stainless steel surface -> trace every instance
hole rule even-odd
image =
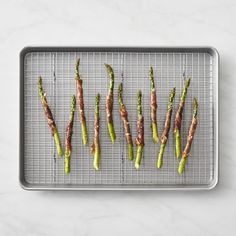
[[[27,189],[210,189],[216,185],[218,177],[218,153],[217,149],[218,133],[217,109],[218,105],[218,54],[214,49],[208,48],[146,48],[140,49],[120,48],[28,48],[21,53],[21,126],[20,181],[22,186]],[[95,172],[92,165],[93,159],[89,152],[89,147],[82,146],[81,129],[78,117],[78,109],[76,110],[73,139],[73,151],[71,161],[71,171],[69,175],[64,174],[64,167],[63,158],[57,158],[54,142],[47,124],[38,95],[37,84],[37,79],[40,74],[43,79],[43,85],[47,94],[47,98],[57,125],[63,147],[65,142],[65,132],[69,114],[71,96],[75,93],[75,62],[77,58],[81,58],[80,73],[83,80],[85,105],[90,145],[93,137],[93,129],[95,94],[101,92],[101,169]],[[182,142],[185,146],[188,129],[191,119],[193,97],[197,97],[199,104],[199,123],[184,176],[179,176],[177,170],[179,161],[175,159],[174,151],[173,126],[175,112],[184,82],[183,73],[192,78],[188,93],[183,117],[182,130]],[[134,163],[128,160],[127,155],[126,142],[124,138],[123,128],[118,110],[117,88],[122,79],[122,70],[124,77],[124,100],[128,109],[133,138],[136,136],[136,93],[139,88],[143,93],[143,109],[145,121],[145,140],[144,157],[139,171],[134,168]],[[160,146],[153,144],[151,139],[149,97],[150,91],[148,73],[151,64],[154,69],[158,103],[158,114],[157,114],[159,133],[160,135],[163,129],[169,91],[172,87],[176,87],[176,96],[169,138],[164,156],[164,164],[162,169],[155,169],[156,158]],[[106,126],[105,101],[109,81],[103,63],[109,63],[113,67],[115,75],[114,120],[117,137],[115,145],[111,145]]]

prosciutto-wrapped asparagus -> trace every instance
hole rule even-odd
[[[181,174],[183,173],[185,169],[185,165],[188,157],[190,153],[191,147],[193,141],[194,135],[196,131],[197,125],[197,115],[198,105],[197,100],[198,99],[194,98],[194,104],[192,120],[189,130],[188,134],[187,141],[184,151],[183,150],[181,161],[180,161],[178,170],[179,174]]]
[[[94,160],[93,165],[95,170],[99,170],[100,164],[100,156],[101,152],[100,147],[99,129],[100,131],[99,120],[100,120],[99,115],[99,107],[100,99],[100,95],[99,92],[96,96],[95,112],[94,129],[94,138],[93,142],[91,146],[91,152],[94,156]]]
[[[113,114],[112,116],[113,108],[113,103],[114,97],[113,93],[114,87],[114,74],[113,70],[111,66],[107,64],[105,64],[106,69],[110,79],[109,91],[106,100],[106,104],[107,122],[108,130],[111,140],[114,145],[116,138],[116,136],[113,121]]]
[[[185,102],[188,88],[190,84],[190,78],[185,81],[185,83],[184,88],[182,92],[178,108],[176,112],[175,121],[174,131],[176,144],[176,157],[179,158],[181,154],[181,136],[180,132],[181,130],[182,116]]]
[[[59,136],[55,122],[50,108],[47,101],[46,96],[46,94],[43,89],[42,84],[42,77],[40,76],[38,80],[38,90],[40,98],[44,111],[45,115],[47,119],[47,122],[52,134],[53,135],[57,150],[58,155],[61,156],[63,155],[63,151],[61,145]]]
[[[70,116],[68,124],[66,130],[66,135],[65,148],[65,152],[64,169],[66,174],[70,173],[70,160],[72,149],[72,139],[73,129],[74,117],[76,102],[76,98],[73,94],[71,101],[71,105]]]
[[[142,112],[142,95],[141,91],[138,91],[137,98],[137,135],[136,139],[137,151],[135,163],[135,168],[138,169],[140,168],[141,160],[143,152],[143,148],[145,144],[144,141],[144,118]]]
[[[160,140],[161,144],[161,145],[157,161],[157,168],[161,168],[163,164],[163,157],[167,141],[168,141],[168,138],[171,124],[171,120],[173,105],[175,94],[175,88],[172,88],[174,89],[170,91],[169,98],[168,106],[166,116],[164,129]]]
[[[157,102],[156,91],[154,79],[153,69],[154,68],[150,67],[150,71],[149,75],[150,79],[150,85],[151,89],[150,100],[151,116],[151,120],[152,138],[154,143],[158,143],[159,139],[158,135],[157,118],[157,114],[156,116],[157,110]]]
[[[79,69],[80,59],[78,59],[76,64],[76,68],[75,72],[76,74],[75,78],[76,82],[77,100],[78,100],[79,111],[81,126],[82,134],[83,144],[86,145],[87,145],[88,141],[87,129],[86,122],[85,111],[84,107],[83,90],[83,80],[81,80],[79,73]]]
[[[130,161],[131,159],[132,161],[134,157],[133,148],[133,144],[131,132],[128,116],[128,113],[125,106],[123,102],[123,83],[120,83],[118,92],[119,108],[120,114],[122,119],[125,132],[125,135],[128,146],[128,152]]]

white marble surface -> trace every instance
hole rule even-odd
[[[156,1],[152,0],[121,1],[104,0],[96,1],[64,1],[0,0],[0,78],[1,83],[0,102],[1,113],[0,120],[0,157],[1,161],[0,182],[0,235],[58,235],[134,235],[224,235],[236,235],[236,168],[235,147],[236,139],[235,135],[236,97],[236,2],[232,0],[218,0],[212,1],[200,0]],[[220,101],[220,183],[214,190],[202,192],[175,192],[171,191],[153,192],[28,192],[21,189],[18,183],[18,165],[19,103],[18,99],[19,91],[19,52],[25,45],[60,45],[64,46],[81,45],[132,45],[156,46],[167,45],[173,46],[182,45],[212,45],[219,50],[221,58]]]

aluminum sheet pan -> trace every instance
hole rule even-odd
[[[29,190],[61,189],[66,190],[101,189],[147,189],[151,190],[164,189],[212,189],[218,183],[218,71],[219,57],[217,52],[214,48],[208,47],[174,48],[170,47],[162,48],[80,47],[28,47],[23,49],[20,55],[20,183],[23,188]],[[77,57],[81,60],[80,73],[83,80],[85,107],[85,112],[87,120],[89,143],[91,144],[93,133],[95,94],[100,92],[101,96],[101,168],[98,172],[93,169],[93,159],[89,152],[89,146],[82,146],[81,131],[77,109],[75,115],[74,132],[72,140],[73,150],[71,161],[71,171],[69,175],[64,174],[64,158],[57,158],[54,141],[49,130],[38,94],[37,84],[38,76],[41,75],[49,104],[52,110],[58,129],[63,147],[65,142],[65,132],[69,114],[71,96],[75,93],[75,64]],[[117,88],[122,79],[123,72],[124,100],[128,110],[133,139],[136,135],[136,94],[138,89],[142,89],[143,97],[143,110],[145,122],[145,140],[144,155],[140,170],[135,170],[133,162],[128,160],[123,128],[118,109]],[[174,116],[184,82],[183,73],[192,78],[188,93],[183,116],[182,129],[182,144],[186,143],[187,134],[191,119],[193,98],[197,97],[199,104],[199,121],[190,156],[187,163],[185,174],[180,176],[177,172],[179,162],[175,157],[173,130]],[[151,138],[149,101],[150,87],[148,75],[151,64],[153,66],[157,91],[158,107],[157,114],[159,133],[163,131],[169,91],[172,87],[176,87],[176,96],[169,138],[164,156],[164,164],[162,169],[156,169],[156,160],[160,145],[153,143]],[[117,137],[115,145],[111,145],[106,126],[105,101],[109,82],[104,63],[108,63],[113,67],[115,75],[114,110],[114,120]]]

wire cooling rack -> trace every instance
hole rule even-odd
[[[90,188],[145,188],[149,189],[168,188],[210,188],[217,177],[216,127],[216,101],[217,59],[215,54],[209,52],[209,49],[147,49],[143,50],[115,49],[101,49],[51,50],[39,50],[29,50],[24,55],[22,71],[23,77],[23,96],[23,137],[23,153],[21,157],[21,176],[24,180],[24,185],[30,188],[73,189]],[[100,111],[101,166],[99,171],[93,170],[93,158],[89,152],[89,146],[83,146],[81,134],[81,129],[77,107],[75,114],[72,142],[73,148],[71,159],[71,171],[69,175],[64,174],[64,158],[58,158],[54,142],[49,129],[38,94],[37,81],[40,74],[43,79],[43,86],[46,92],[48,101],[56,122],[62,145],[64,148],[66,127],[69,117],[71,96],[76,93],[75,80],[75,62],[80,57],[80,75],[83,80],[85,111],[87,121],[89,142],[91,144],[93,136],[93,129],[95,98],[98,91],[101,95]],[[136,136],[136,95],[139,88],[143,94],[143,110],[145,125],[145,142],[144,153],[140,170],[135,170],[133,162],[128,160],[126,142],[122,122],[120,118],[117,93],[118,85],[123,80],[124,87],[124,101],[128,111],[133,140]],[[193,98],[197,97],[199,103],[198,126],[185,172],[181,177],[177,171],[179,162],[175,156],[173,129],[174,117],[184,83],[184,74],[191,77],[191,84],[188,91],[183,117],[181,134],[183,147],[186,143],[188,129],[191,122],[193,103]],[[149,72],[150,66],[153,66],[157,93],[158,105],[157,118],[160,136],[163,130],[170,88],[176,87],[176,94],[169,138],[164,155],[164,163],[162,169],[156,169],[156,160],[160,145],[152,143],[150,123],[150,89]],[[112,145],[107,131],[105,105],[106,95],[108,91],[109,80],[103,63],[109,63],[114,70],[115,78],[114,103],[113,116],[117,138],[116,143]]]

